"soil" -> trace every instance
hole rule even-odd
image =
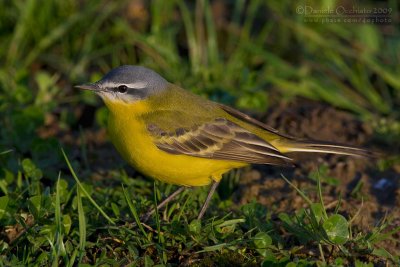
[[[323,183],[323,196],[325,205],[333,211],[341,194],[342,200],[339,212],[351,218],[358,213],[353,222],[353,226],[366,232],[380,223],[387,217],[390,223],[389,230],[400,226],[400,177],[399,166],[395,166],[383,172],[377,171],[377,160],[365,159],[345,156],[303,153],[294,153],[290,155],[295,159],[296,169],[283,169],[267,166],[257,166],[242,175],[235,197],[238,204],[244,204],[254,200],[272,209],[277,213],[282,212],[290,213],[307,205],[297,192],[286,183],[281,177],[282,174],[298,187],[308,193],[309,197],[315,201],[318,199],[315,191],[316,183],[308,177],[309,173],[317,170],[319,165],[324,164],[328,166],[327,176],[339,179],[339,185],[335,186]],[[329,141],[364,147],[374,151],[381,150],[374,141],[373,132],[369,126],[356,119],[354,115],[319,103],[303,100],[299,100],[291,103],[284,103],[270,109],[263,121],[267,124],[277,129],[281,132],[300,138]],[[396,256],[400,250],[400,245],[390,241],[384,241],[380,245]],[[394,153],[398,153],[397,148],[392,148]]]

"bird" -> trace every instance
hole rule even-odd
[[[102,98],[109,111],[107,131],[111,141],[126,162],[142,173],[160,181],[181,186],[178,190],[173,193],[158,205],[159,210],[186,188],[211,185],[206,199],[197,217],[202,218],[217,187],[224,173],[253,164],[263,164],[289,167],[293,167],[293,159],[288,155],[292,152],[310,152],[339,154],[362,157],[371,157],[372,153],[366,149],[335,143],[301,139],[280,133],[275,129],[229,106],[209,100],[173,84],[151,69],[142,66],[124,65],[113,69],[97,82],[74,86],[78,88],[93,91]],[[154,208],[146,214],[145,220],[154,212]]]

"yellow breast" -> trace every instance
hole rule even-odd
[[[146,175],[164,182],[181,185],[190,186],[200,186],[209,184],[213,180],[220,181],[222,174],[234,168],[242,167],[248,164],[243,163],[221,160],[208,159],[183,155],[172,155],[157,148],[147,130],[145,123],[140,120],[140,115],[150,110],[145,101],[139,101],[133,104],[127,104],[119,102],[105,102],[110,110],[110,115],[108,125],[108,132],[111,140],[119,152],[126,161],[136,169]]]

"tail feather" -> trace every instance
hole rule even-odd
[[[265,134],[262,138],[283,153],[296,152],[306,152],[327,153],[347,155],[359,157],[376,158],[381,156],[380,154],[356,147],[340,144],[321,141],[308,141],[298,140],[290,136],[279,133],[278,131],[252,118],[247,115],[232,108],[221,104],[220,107],[231,116],[242,121],[243,122],[259,128],[265,131]],[[275,136],[275,139],[270,136]]]
[[[307,152],[324,153],[328,153],[346,155],[361,157],[373,158],[377,157],[376,153],[370,151],[365,149],[361,148],[334,143],[318,141],[292,141],[285,144],[283,149],[281,151],[285,153],[294,152]]]

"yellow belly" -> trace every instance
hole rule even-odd
[[[148,133],[145,124],[136,118],[138,116],[132,115],[140,111],[146,111],[146,106],[136,106],[134,112],[129,112],[126,110],[113,110],[109,118],[108,131],[110,138],[118,151],[127,162],[142,173],[156,179],[168,183],[189,186],[201,186],[209,184],[213,180],[220,181],[222,174],[234,168],[242,167],[247,165],[246,163],[202,158],[183,155],[178,155],[170,154],[159,149],[154,144],[152,138]]]

